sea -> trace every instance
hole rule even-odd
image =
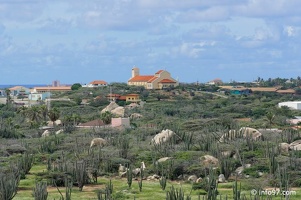
[[[46,87],[50,85],[44,84],[8,84],[6,85],[0,85],[0,89],[4,89],[13,87],[18,86],[20,86],[31,89],[31,88],[38,87]]]

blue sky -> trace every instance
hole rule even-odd
[[[104,80],[108,82],[125,82],[131,77],[131,68],[135,66],[140,68],[140,73],[150,75],[161,69],[165,69],[182,82],[206,82],[216,78],[221,78],[224,82],[235,81],[251,81],[261,77],[265,79],[270,78],[295,78],[301,75],[301,0],[187,0],[183,1],[175,0],[90,0],[86,1],[78,0],[0,0],[0,84],[49,84],[54,80],[58,80],[62,83],[88,83],[94,80]]]

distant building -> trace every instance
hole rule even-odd
[[[284,102],[278,103],[278,107],[286,106],[292,109],[297,110],[301,110],[301,101],[287,101],[289,102]]]
[[[174,87],[179,85],[178,81],[172,78],[169,72],[168,72],[164,70],[160,70],[153,75],[140,75],[139,68],[135,67],[133,68],[132,69],[132,76],[128,81],[128,85],[141,86],[145,87],[147,89],[162,89],[174,86]]]
[[[20,94],[24,95],[28,95],[30,93],[30,89],[22,86],[14,86],[16,87],[9,88],[9,89],[11,93],[11,95],[16,96],[20,95]]]
[[[222,85],[223,83],[221,79],[217,78],[213,80],[212,80],[206,83],[209,85]]]
[[[127,94],[123,95],[115,94],[110,94],[106,95],[106,98],[110,101],[119,101],[134,102],[138,102],[142,101],[140,99],[140,95],[138,94]]]
[[[114,127],[120,127],[129,128],[130,126],[130,122],[129,118],[123,118],[119,117],[121,118],[111,118],[111,126]]]
[[[82,85],[82,87],[92,87],[90,88],[99,87],[106,86],[109,84],[105,81],[101,80],[95,80],[86,85]]]
[[[60,81],[56,80],[52,82],[52,87],[59,87],[60,85]]]
[[[50,87],[34,87],[32,92],[34,93],[38,93],[53,92],[62,92],[71,91],[71,86],[64,86],[54,87],[48,86]]]
[[[36,101],[40,101],[38,100],[42,101],[48,98],[50,98],[51,95],[50,92],[46,92],[42,93],[32,93],[28,95],[28,100]]]

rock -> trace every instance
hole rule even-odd
[[[216,167],[219,165],[219,160],[216,158],[210,155],[205,155],[200,158],[201,164],[202,165],[206,167],[211,167],[209,166]]]
[[[196,183],[201,183],[203,179],[200,177],[196,180]]]
[[[117,116],[118,117],[124,117],[125,109],[125,108],[120,106],[116,108],[111,111],[111,113]]]
[[[139,119],[143,117],[141,114],[137,113],[133,113],[130,115],[130,119]]]
[[[218,177],[218,182],[221,183],[225,183],[226,181],[224,174],[220,174]]]
[[[156,162],[156,164],[165,162],[169,160],[173,159],[173,157],[165,157],[158,159]]]
[[[289,144],[289,149],[292,150],[301,150],[301,140],[297,140]]]
[[[286,154],[287,154],[289,150],[290,144],[286,143],[281,143],[279,144],[280,152]]]
[[[152,144],[156,144],[156,145],[167,142],[168,141],[172,138],[172,136],[176,135],[175,134],[174,132],[168,129],[164,130],[163,129],[160,133],[156,134],[154,138],[151,141]]]
[[[112,102],[102,110],[101,113],[105,113],[107,111],[111,112],[113,110],[118,107],[120,106],[116,103],[114,102]]]
[[[196,181],[198,177],[196,175],[193,175],[189,176],[187,180],[193,183],[196,182]]]

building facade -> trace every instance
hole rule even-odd
[[[169,72],[168,72],[164,70],[160,70],[153,75],[140,75],[139,68],[135,67],[132,70],[132,76],[128,81],[128,85],[141,86],[145,87],[147,89],[161,89],[178,86],[179,85],[178,81],[172,78]]]

